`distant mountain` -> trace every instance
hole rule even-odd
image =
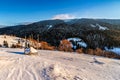
[[[95,19],[99,21],[108,23],[116,25],[120,25],[120,19]]]
[[[37,35],[39,34],[40,41],[46,41],[52,45],[57,46],[58,46],[61,40],[64,39],[72,38],[77,37],[84,40],[84,42],[86,42],[88,46],[88,48],[96,48],[98,47],[103,49],[106,46],[110,47],[115,46],[120,46],[120,27],[119,22],[120,20],[116,20],[102,19],[88,19],[84,18],[82,19],[58,20],[47,20],[41,21],[26,25],[22,25],[12,26],[0,29],[0,34],[11,34],[15,35],[19,37],[23,37],[27,36],[28,37],[33,36],[35,40],[36,38],[37,40]]]
[[[4,25],[0,25],[0,28],[7,27]]]
[[[32,22],[22,22],[20,23],[15,24],[17,25],[28,25],[34,23]]]

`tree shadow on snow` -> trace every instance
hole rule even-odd
[[[95,61],[91,62],[90,63],[102,64],[106,64],[105,63],[98,61],[94,56],[93,60]]]
[[[20,52],[8,51],[10,53],[19,54],[24,55],[24,52]]]

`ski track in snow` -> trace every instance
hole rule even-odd
[[[22,49],[16,49],[4,48],[0,48],[0,80],[119,80],[120,78],[120,62],[119,60],[111,59],[100,57],[87,55],[83,54],[67,53],[56,51],[39,50],[39,54],[37,55],[30,55],[32,56],[20,54],[10,53],[8,52],[21,52],[24,50]],[[104,64],[99,64],[99,63],[103,63]]]

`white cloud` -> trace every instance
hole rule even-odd
[[[75,16],[68,14],[57,14],[59,15],[55,15],[52,19],[74,19],[75,17]]]

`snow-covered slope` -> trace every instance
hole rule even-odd
[[[20,38],[12,36],[2,35],[0,35],[0,44],[3,45],[3,42],[5,41],[9,42],[8,43],[9,48],[12,44],[14,44],[18,43],[18,41]]]
[[[98,24],[95,25],[91,24],[89,25],[94,28],[97,27],[100,29],[98,30],[110,30],[106,27],[102,26]]]
[[[52,51],[40,50],[38,51],[38,55],[24,55],[23,52],[25,50],[21,49],[16,49],[4,48],[0,48],[0,80],[119,80],[120,78],[120,62],[119,60],[111,59],[100,57],[93,56],[82,54],[68,53],[56,51]]]
[[[113,47],[115,48],[111,49],[106,48],[106,51],[111,51],[115,53],[120,55],[120,47]]]
[[[52,25],[47,25],[48,29],[52,28],[54,26]]]
[[[86,48],[87,46],[87,45],[82,39],[78,38],[74,38],[76,37],[72,38],[69,38],[66,40],[71,41],[75,41],[73,42],[77,43],[77,45],[81,45],[79,46]],[[75,46],[77,46],[75,45],[73,45],[72,43],[72,47]]]

